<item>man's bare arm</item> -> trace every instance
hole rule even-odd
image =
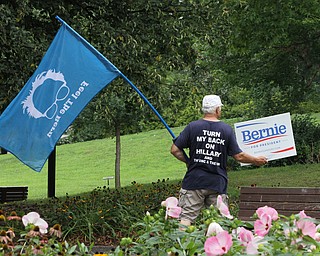
[[[179,160],[187,164],[187,159],[186,161],[185,155],[183,151],[184,150],[179,149],[175,144],[172,144],[171,149],[171,154],[174,156]]]
[[[256,157],[244,152],[241,152],[241,153],[234,155],[233,158],[242,163],[249,163],[253,164],[257,166],[261,166],[267,163],[268,161],[266,157],[264,156],[260,156]]]

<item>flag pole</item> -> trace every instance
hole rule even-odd
[[[152,110],[157,116],[166,128],[172,137],[174,138],[176,137],[168,125],[159,113],[148,100],[136,86],[115,66],[104,56],[97,50],[85,39],[79,34],[63,20],[58,16],[56,16],[56,19],[60,22],[66,26],[82,40],[91,47],[92,50],[98,55],[106,61],[107,61],[109,65],[113,67],[114,70],[119,73],[120,76],[132,87],[139,95],[149,106]]]
[[[55,189],[56,171],[56,146],[55,146],[48,159],[48,189],[47,194],[49,198],[55,197]]]
[[[174,134],[168,125],[159,113],[148,100],[136,86],[125,76],[120,72],[120,74],[122,77],[139,95],[149,106],[152,110],[158,117],[163,124],[166,128],[172,137],[173,138],[175,138],[175,136]]]

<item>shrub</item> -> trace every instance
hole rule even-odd
[[[270,162],[268,166],[279,166],[290,165],[298,163],[300,164],[315,163],[320,163],[320,124],[316,120],[316,119],[309,115],[305,114],[303,115],[294,115],[292,119],[292,127],[294,135],[296,149],[297,151],[297,156],[295,156]]]
[[[299,163],[320,163],[320,124],[314,118],[309,115],[296,115],[293,119],[292,123],[294,134],[298,155],[295,160]]]
[[[71,197],[67,195],[66,197],[61,199],[55,198],[33,203],[33,202],[1,205],[1,208],[7,212],[14,210],[21,215],[31,211],[36,211],[50,223],[59,223],[64,229],[63,238],[72,241],[79,240],[88,244],[94,242],[98,244],[117,244],[121,237],[130,235],[134,232],[132,225],[142,218],[147,211],[153,213],[157,211],[162,200],[170,195],[177,195],[181,185],[180,182],[165,180],[159,180],[150,184],[139,184],[133,181],[132,186],[119,189],[111,189],[104,187],[98,187],[90,193]]]

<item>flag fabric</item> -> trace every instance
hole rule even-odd
[[[35,171],[40,172],[59,139],[62,135],[93,97],[113,80],[122,73],[92,46],[71,28],[63,22],[53,41],[47,51],[34,74],[30,78],[19,93],[5,110],[0,117],[0,146],[13,154],[21,161]]]

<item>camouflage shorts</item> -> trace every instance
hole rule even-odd
[[[179,194],[179,205],[182,209],[182,211],[180,217],[181,220],[188,220],[192,222],[196,219],[200,212],[204,207],[208,208],[212,205],[216,205],[217,197],[219,194],[218,192],[211,190],[204,189],[194,190],[186,190],[181,188]],[[221,194],[222,198],[224,202],[224,203],[228,204],[227,194]]]

